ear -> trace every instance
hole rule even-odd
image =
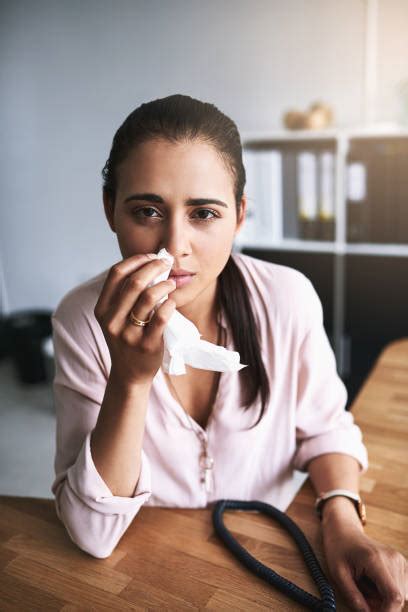
[[[241,199],[240,211],[236,227],[234,234],[238,234],[242,227],[245,221],[247,208],[247,202],[246,195],[244,194]]]
[[[114,204],[111,197],[106,190],[103,190],[103,203],[104,205],[105,215],[112,231],[116,233],[115,229],[114,218]]]

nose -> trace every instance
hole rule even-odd
[[[190,235],[188,229],[187,224],[183,218],[175,218],[169,218],[164,227],[164,234],[161,243],[160,248],[165,247],[168,252],[175,258],[175,261],[179,261],[184,257],[192,253],[190,239]]]

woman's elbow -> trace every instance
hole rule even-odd
[[[110,556],[115,549],[119,540],[128,526],[125,517],[120,515],[108,515],[96,512],[92,509],[88,508],[81,501],[81,507],[62,503],[60,498],[56,503],[56,512],[68,535],[71,540],[79,549],[96,558],[106,558]]]
[[[80,542],[76,544],[82,551],[95,558],[100,559],[105,559],[111,556],[112,552],[116,549],[116,545],[112,547],[112,546],[107,547],[102,546],[97,543],[91,543],[90,547],[87,543],[80,543]]]
[[[107,529],[97,529],[94,524],[92,527],[86,527],[86,521],[80,524],[64,519],[63,522],[65,528],[71,540],[79,549],[95,558],[101,559],[108,558],[116,548],[119,538],[114,538],[112,534],[107,537],[102,534]]]

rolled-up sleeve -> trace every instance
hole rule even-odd
[[[104,558],[109,556],[141,507],[151,495],[151,476],[148,458],[142,450],[140,475],[132,497],[115,496],[99,474],[93,461],[90,446],[91,435],[96,424],[107,381],[97,357],[98,352],[92,332],[84,318],[77,317],[75,330],[68,322],[67,328],[54,314],[52,318],[55,362],[55,376],[53,386],[54,403],[56,412],[56,449],[54,465],[55,477],[51,490],[55,496],[56,512],[74,543],[81,549],[95,557]]]
[[[300,345],[298,367],[296,422],[296,451],[293,462],[293,468],[306,473],[308,462],[313,458],[326,453],[343,453],[355,457],[360,464],[360,473],[364,473],[368,467],[368,459],[366,447],[363,443],[361,430],[354,422],[353,414],[345,410],[347,399],[347,390],[337,371],[335,357],[323,325],[323,315],[320,299],[310,283],[308,303],[311,307],[311,326]]]

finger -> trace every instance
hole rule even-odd
[[[159,301],[166,297],[170,293],[176,289],[176,284],[173,279],[169,279],[143,291],[137,296],[136,292],[131,287],[123,292],[123,295],[115,314],[115,328],[122,329],[131,312],[138,318],[142,320],[149,320],[153,314],[153,310],[159,306]]]
[[[101,315],[107,312],[111,306],[115,296],[118,294],[123,283],[127,276],[141,267],[152,261],[154,261],[158,258],[156,254],[137,254],[126,259],[118,263],[111,267],[106,278],[94,310],[96,314],[100,314]]]
[[[338,568],[335,576],[335,580],[338,585],[342,595],[353,610],[365,612],[370,612],[370,609],[364,597],[356,585],[350,570],[348,566],[343,565]]]
[[[371,610],[374,606],[375,609],[379,609],[379,607],[383,601],[382,597],[377,588],[375,583],[367,576],[363,574],[361,577],[355,580],[358,588],[363,595]]]
[[[399,574],[398,578],[392,574],[385,560],[381,558],[375,558],[371,563],[369,568],[365,568],[365,573],[373,583],[374,582],[382,601],[382,607],[378,609],[387,612],[399,612],[401,609],[404,602],[403,584],[399,584]]]
[[[405,599],[407,602],[408,598],[408,563],[405,559],[404,570],[404,579],[405,595]]]
[[[125,280],[122,285],[120,293],[120,298],[122,301],[123,295],[127,294],[128,290],[134,291],[135,289],[139,289],[139,294],[143,291],[167,279],[169,275],[171,266],[165,259],[159,259],[155,261],[143,266],[136,271],[130,274]]]
[[[103,312],[105,324],[110,326],[112,333],[120,331],[125,323],[126,318],[130,313],[142,293],[151,280],[157,278],[165,270],[169,268],[163,260],[157,259],[140,267],[137,271],[130,274],[124,279],[116,296],[111,298],[113,301],[107,311]],[[134,313],[138,318],[142,318],[147,312],[138,313],[136,308]],[[152,303],[152,307],[156,304]]]
[[[170,266],[165,259],[156,259],[143,264],[126,276],[119,287],[118,294],[114,295],[111,301],[111,309],[115,310],[117,306],[121,301],[123,297],[123,293],[127,294],[127,290],[130,288],[134,296],[134,302],[137,299],[141,292],[158,280],[164,280],[170,271]]]
[[[398,572],[398,582],[399,588],[401,595],[402,600],[401,607],[402,608],[408,598],[408,591],[407,587],[408,583],[408,565],[406,559],[401,555],[400,560],[399,567],[396,573]]]
[[[163,332],[168,322],[176,308],[176,303],[173,299],[169,298],[157,308],[150,323],[146,327],[144,341],[145,347],[149,347],[153,350],[157,350],[162,340]]]

